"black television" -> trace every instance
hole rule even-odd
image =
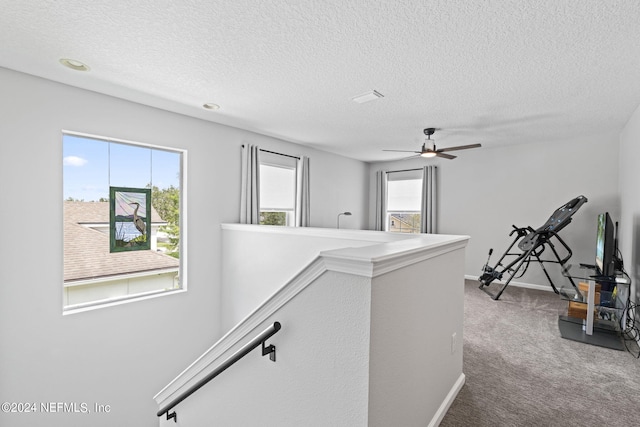
[[[598,215],[597,226],[596,252],[595,263],[597,276],[611,277],[615,277],[615,254],[616,248],[614,224],[613,223],[608,212],[606,212]]]

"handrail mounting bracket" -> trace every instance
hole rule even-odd
[[[276,360],[276,349],[275,345],[271,344],[271,345],[265,347],[265,342],[267,341],[263,341],[262,344],[262,356],[269,355],[271,361],[275,362]]]

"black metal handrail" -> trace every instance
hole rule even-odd
[[[169,413],[169,411],[210,381],[257,347],[262,344],[262,356],[269,355],[271,360],[275,362],[276,347],[273,345],[265,346],[265,341],[281,329],[281,325],[278,321],[273,324],[250,342],[237,351],[215,370],[199,381],[163,407],[157,413],[157,417],[166,413],[167,420],[173,418],[177,423],[177,416],[175,412]]]

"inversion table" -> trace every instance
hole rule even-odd
[[[563,267],[572,256],[572,252],[568,245],[561,239],[558,233],[571,222],[571,218],[583,204],[587,202],[587,198],[581,195],[573,199],[556,210],[542,226],[534,230],[531,226],[520,228],[513,225],[513,229],[508,236],[515,235],[514,240],[493,268],[488,265],[493,249],[489,250],[489,257],[483,268],[483,274],[477,279],[481,282],[479,288],[491,296],[494,300],[498,300],[512,279],[521,271],[518,277],[522,277],[532,260],[537,261],[541,266],[554,292],[559,293],[543,263],[557,263]],[[487,287],[495,280],[501,280],[506,277],[501,289],[495,295],[488,291]],[[548,246],[555,257],[554,261],[541,259],[541,255]],[[560,243],[567,253],[562,259],[558,253],[553,241]],[[578,295],[582,295],[572,278],[567,276]],[[521,252],[515,253],[510,252],[516,243]],[[504,260],[508,257],[513,260],[505,265]]]

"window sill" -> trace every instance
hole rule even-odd
[[[134,302],[183,293],[187,291],[186,289],[174,289],[176,290],[160,291],[155,291],[142,294],[138,294],[134,296],[127,296],[116,298],[103,300],[87,303],[72,305],[63,307],[63,316],[86,312],[109,307],[121,305]]]

